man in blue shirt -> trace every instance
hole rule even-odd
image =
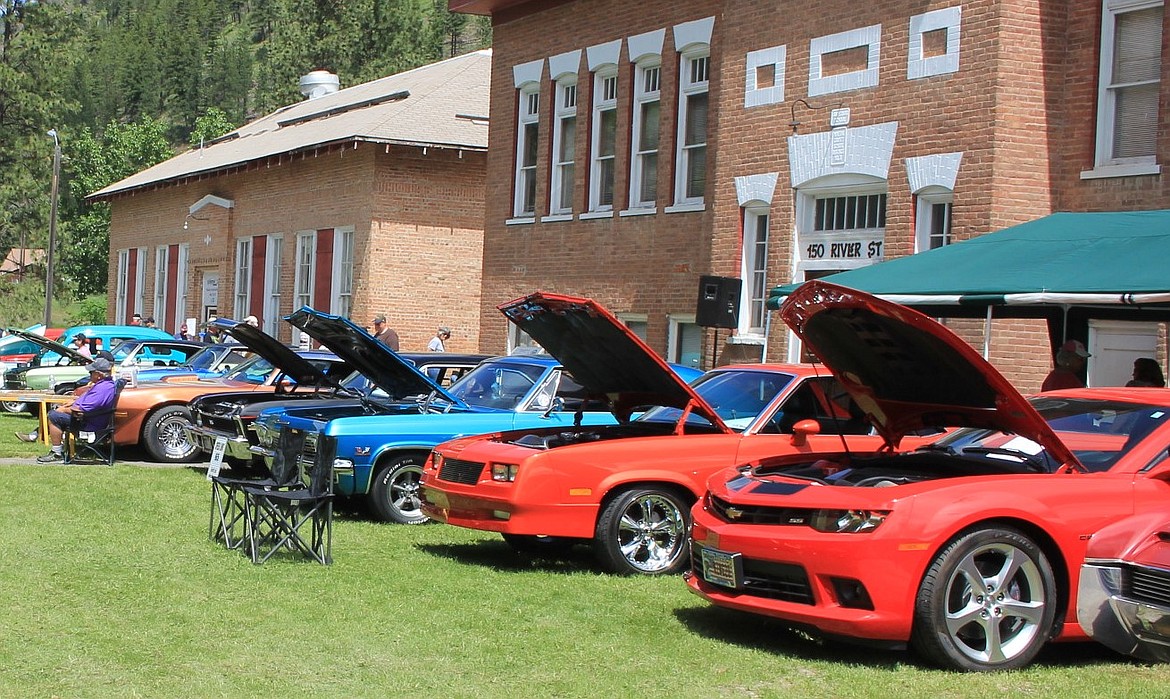
[[[93,431],[104,429],[113,418],[112,409],[117,396],[116,385],[111,376],[112,364],[107,358],[99,357],[85,367],[89,374],[90,388],[70,402],[62,404],[48,413],[49,431],[52,451],[36,459],[40,463],[62,462],[64,458],[62,446],[64,431],[68,429],[73,414],[78,413],[86,417],[82,430]]]

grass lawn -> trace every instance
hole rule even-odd
[[[334,566],[284,558],[258,566],[208,540],[209,487],[197,469],[16,464],[0,464],[0,524],[5,538],[0,569],[0,697],[283,697],[292,695],[374,697],[847,697],[1105,697],[1166,696],[1170,667],[1136,664],[1091,644],[1053,646],[1027,671],[994,675],[961,675],[923,667],[910,655],[812,641],[767,620],[712,608],[686,591],[679,578],[624,578],[598,573],[585,549],[561,562],[520,559],[496,536],[443,525],[401,526],[376,524],[343,512],[334,525]],[[28,423],[23,418],[0,417],[0,456],[40,453],[35,444],[11,451],[12,431]]]

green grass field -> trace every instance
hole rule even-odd
[[[4,462],[1,466],[3,558],[0,568],[0,697],[283,697],[291,695],[373,697],[854,697],[1102,697],[1167,696],[1170,667],[1136,664],[1092,644],[1054,645],[1027,671],[994,675],[961,675],[923,667],[912,655],[817,642],[761,618],[717,610],[688,593],[679,578],[624,578],[599,573],[584,548],[568,560],[536,561],[519,558],[496,536],[442,525],[398,526],[371,523],[356,513],[342,512],[335,521],[333,566],[283,558],[258,566],[208,540],[209,488],[199,469],[44,465]],[[0,456],[35,455],[39,447],[9,450],[13,430],[32,421],[0,416]]]

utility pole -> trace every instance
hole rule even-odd
[[[56,241],[56,234],[61,156],[61,150],[58,135],[55,129],[51,129],[46,133],[54,139],[53,164],[51,186],[51,207],[48,246],[46,252],[46,291],[44,313],[44,323],[47,328],[51,327],[52,303],[52,298],[54,282],[54,257]]]

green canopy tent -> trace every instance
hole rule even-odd
[[[1082,338],[1089,318],[1148,321],[1170,321],[1170,210],[1122,212],[1055,213],[1039,219],[937,249],[827,276],[824,280],[870,293],[938,317],[1027,317],[1048,318],[1051,338],[1056,343],[1072,329]],[[799,284],[774,287],[767,303],[773,311]]]

